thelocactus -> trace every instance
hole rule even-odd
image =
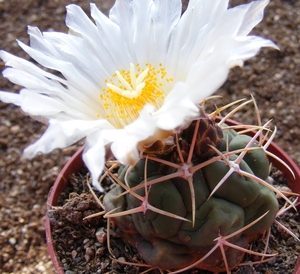
[[[104,198],[106,216],[121,229],[123,240],[137,248],[138,252],[149,265],[164,270],[181,270],[192,266],[216,272],[228,271],[239,264],[251,242],[259,237],[270,228],[278,211],[278,204],[273,187],[268,183],[269,169],[269,162],[266,151],[260,140],[262,129],[253,137],[239,133],[222,122],[217,123],[212,116],[204,115],[200,118],[194,121],[185,130],[173,136],[174,147],[168,146],[163,154],[161,147],[159,155],[153,155],[153,147],[134,166],[122,166],[117,177],[112,174],[110,175],[118,184]]]

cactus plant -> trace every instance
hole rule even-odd
[[[115,187],[104,196],[104,204],[107,218],[118,226],[122,231],[121,235],[124,241],[136,247],[142,258],[152,267],[177,273],[193,267],[216,272],[227,271],[227,274],[240,263],[246,252],[263,257],[273,256],[272,254],[258,253],[247,250],[251,242],[258,238],[269,229],[275,219],[279,209],[276,193],[291,203],[290,200],[268,183],[269,165],[267,146],[262,133],[269,130],[266,125],[257,127],[259,131],[252,137],[238,132],[224,123],[226,117],[219,122],[214,119],[219,111],[209,115],[202,112],[202,116],[192,122],[189,126],[173,136],[173,146],[169,145],[166,150],[160,149],[156,155],[153,149],[146,150],[140,160],[134,166],[121,166],[117,176],[107,169],[108,173],[116,183]]]

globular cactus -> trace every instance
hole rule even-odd
[[[229,271],[240,263],[251,242],[259,237],[270,228],[278,211],[278,204],[273,188],[268,186],[269,162],[264,148],[256,139],[219,125],[209,115],[192,122],[190,126],[174,137],[175,148],[165,154],[161,154],[157,157],[146,155],[134,166],[122,166],[117,177],[111,174],[117,185],[104,198],[106,217],[117,225],[122,231],[123,240],[137,248],[139,254],[150,266],[165,270],[180,271],[193,267],[216,272]]]

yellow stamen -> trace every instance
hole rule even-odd
[[[100,96],[102,103],[104,114],[102,116],[107,118],[112,124],[118,128],[121,128],[135,120],[139,116],[140,112],[146,104],[152,104],[157,110],[162,104],[165,96],[170,89],[170,82],[173,82],[173,78],[165,78],[167,73],[160,63],[158,70],[148,62],[143,70],[139,63],[135,65],[131,63],[129,70],[119,70],[112,74],[112,78],[104,80],[106,87],[102,88],[102,92]]]

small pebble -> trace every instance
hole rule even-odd
[[[118,260],[118,262],[126,262],[126,259],[123,257],[119,257]]]
[[[77,274],[73,271],[68,270],[64,273],[67,274]]]
[[[10,128],[10,132],[13,134],[17,134],[20,130],[20,125],[15,125]]]
[[[296,242],[294,238],[291,237],[287,239],[286,244],[287,247],[294,246],[295,246]]]
[[[10,237],[9,242],[11,245],[15,245],[17,241],[15,238],[11,238]]]
[[[93,256],[94,256],[95,252],[96,251],[92,248],[87,248],[86,251],[86,255]]]
[[[75,258],[74,261],[73,259],[74,263],[78,263],[83,259],[80,257]]]
[[[78,254],[76,250],[73,250],[71,253],[72,259],[74,260],[76,258],[77,254]]]
[[[101,257],[105,254],[106,250],[106,248],[105,247],[101,247],[97,249],[96,254],[97,257]]]
[[[87,237],[86,239],[84,239],[83,243],[84,245],[88,243],[90,241]]]
[[[96,237],[99,243],[103,244],[105,243],[107,238],[107,234],[104,230],[104,228],[99,228],[96,233]]]

